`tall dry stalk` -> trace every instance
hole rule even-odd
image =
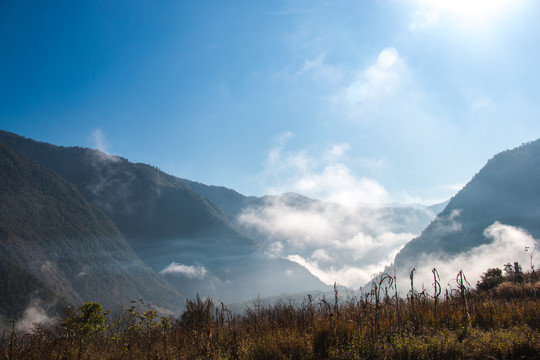
[[[410,278],[410,284],[411,288],[409,292],[409,300],[411,309],[410,310],[411,317],[412,317],[414,321],[416,319],[415,306],[415,299],[414,280],[414,273],[416,269],[414,267],[410,272],[409,276]]]
[[[434,278],[434,284],[433,282],[434,290],[434,296],[433,294],[434,301],[434,316],[435,328],[439,327],[438,326],[437,309],[438,302],[438,298],[441,293],[442,289],[440,283],[440,277],[438,272],[435,267],[434,269],[433,267],[432,271]]]
[[[464,311],[463,323],[467,328],[470,324],[470,316],[468,304],[467,300],[466,295],[467,286],[470,286],[463,272],[463,270],[460,270],[456,278],[461,300],[463,305]]]

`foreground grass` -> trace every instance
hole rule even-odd
[[[387,275],[380,277],[369,292],[358,298],[339,303],[338,297],[316,300],[307,295],[302,304],[282,301],[270,306],[257,301],[241,315],[232,314],[222,305],[216,305],[209,299],[203,300],[198,297],[186,303],[186,310],[180,319],[162,317],[141,301],[136,302],[120,317],[112,317],[96,303],[86,303],[76,311],[68,311],[64,320],[54,326],[44,327],[37,324],[33,333],[22,335],[5,329],[0,344],[0,359],[378,359],[540,359],[540,283],[534,274],[526,274],[523,283],[512,283],[508,278],[486,290],[469,290],[458,277],[458,288],[441,296],[440,288],[435,287],[432,295],[411,290],[405,300],[392,294],[394,279]]]

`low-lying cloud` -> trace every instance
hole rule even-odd
[[[97,149],[97,152],[93,156],[92,162],[116,162],[120,160],[120,158],[109,154],[109,144],[106,138],[105,133],[99,128],[95,128],[88,137],[88,141],[94,149]]]
[[[100,151],[100,152],[107,153],[108,145],[105,135],[101,129],[99,128],[95,128],[91,133],[89,137],[89,141],[91,142],[94,148]]]
[[[423,285],[427,290],[432,286],[433,280],[432,269],[436,268],[440,275],[442,285],[447,284],[455,288],[456,284],[455,280],[458,272],[462,269],[470,284],[474,286],[484,272],[491,268],[503,268],[505,264],[519,262],[525,271],[529,269],[531,259],[525,249],[526,247],[533,248],[539,242],[521,228],[495,222],[484,230],[483,235],[491,242],[476,247],[467,252],[452,257],[442,254],[429,256],[422,259],[421,263],[411,264],[411,268],[415,266],[415,288],[420,289]],[[410,269],[401,269],[398,276],[399,287],[404,291],[410,286],[409,275]],[[539,261],[537,256],[533,261]]]
[[[190,279],[202,279],[207,275],[208,271],[204,266],[200,265],[195,266],[191,265],[186,265],[174,262],[171,263],[171,264],[159,272],[160,274],[165,275],[181,275],[186,277]]]
[[[399,250],[429,224],[435,215],[425,208],[403,207],[390,207],[385,205],[389,200],[388,191],[374,179],[356,175],[351,165],[365,173],[375,172],[386,165],[384,159],[372,159],[350,155],[350,147],[347,143],[312,146],[299,150],[291,151],[285,148],[294,135],[288,131],[276,137],[268,155],[262,176],[263,182],[272,184],[266,191],[274,195],[265,197],[263,202],[244,209],[237,218],[239,224],[265,246],[267,256],[286,258],[303,266],[325,283],[330,284],[337,282],[345,286],[358,287],[369,281],[372,275],[383,270],[385,266],[390,264]],[[388,50],[387,54],[381,56],[379,67],[389,68],[399,61],[395,52]]]
[[[286,194],[279,196],[267,197],[263,204],[247,208],[239,215],[238,220],[241,225],[256,235],[266,246],[269,256],[286,258],[303,266],[322,281],[329,285],[335,282],[345,286],[358,287],[369,281],[374,274],[383,270],[385,266],[390,264],[399,250],[417,234],[403,228],[420,229],[427,225],[435,216],[424,209],[401,208],[398,217],[394,208],[371,206],[352,208],[336,203],[317,201],[294,194]]]
[[[58,321],[58,318],[49,316],[46,310],[41,305],[38,301],[32,300],[30,306],[26,309],[24,311],[20,320],[16,324],[15,329],[20,332],[27,333],[33,333],[36,324],[40,324],[44,326],[52,325]]]
[[[440,237],[453,233],[460,231],[462,229],[462,225],[457,219],[461,213],[461,209],[454,209],[448,216],[444,216],[438,217],[436,222],[433,223],[433,231]]]

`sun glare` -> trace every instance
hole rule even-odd
[[[417,27],[424,27],[435,24],[442,18],[447,16],[466,24],[476,26],[490,24],[498,18],[517,6],[522,0],[418,0],[419,10],[416,15],[417,17]]]
[[[516,0],[444,0],[446,1],[441,1],[447,8],[449,12],[458,16],[474,21],[479,21],[486,20],[486,18],[499,15],[511,6]]]

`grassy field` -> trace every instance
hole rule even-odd
[[[434,284],[430,293],[410,289],[405,299],[396,296],[395,278],[385,274],[376,279],[370,291],[357,298],[340,301],[336,289],[334,297],[315,300],[308,295],[301,304],[281,301],[269,306],[257,301],[242,314],[233,314],[221,304],[216,304],[210,299],[195,298],[186,302],[185,312],[180,318],[162,317],[147,304],[137,301],[120,316],[112,316],[97,303],[86,303],[76,310],[67,311],[63,320],[52,326],[36,325],[32,334],[21,334],[7,329],[3,331],[0,346],[0,359],[536,359],[540,358],[540,281],[535,273],[527,273],[518,279],[513,275],[502,276],[501,270],[489,269],[474,290],[470,287],[461,272],[456,278],[457,288],[443,291],[434,270]]]

